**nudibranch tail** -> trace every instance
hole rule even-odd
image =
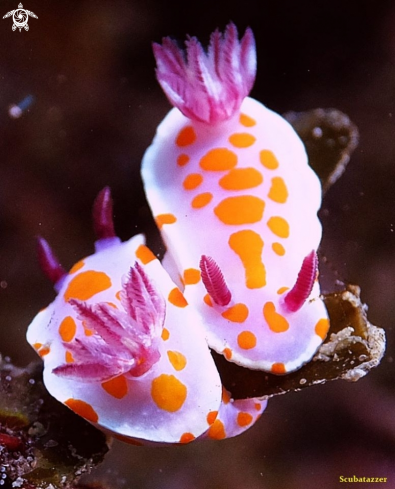
[[[60,283],[61,279],[66,276],[66,272],[59,262],[57,258],[49,244],[43,237],[37,236],[37,252],[39,265],[44,274],[55,286]]]
[[[207,291],[216,304],[223,306],[228,305],[231,299],[231,293],[225,281],[224,277],[220,268],[213,258],[203,255],[199,264],[203,283]]]
[[[287,308],[291,312],[296,312],[301,308],[311,293],[317,275],[318,265],[318,259],[317,254],[314,249],[304,259],[295,284],[291,290],[287,294],[284,298],[284,302]]]
[[[247,28],[243,37],[239,42],[237,28],[233,23],[229,23],[223,35],[217,29],[211,36],[207,54],[195,36],[186,41],[186,56],[173,40],[164,37],[161,45],[154,43],[153,48],[157,64],[156,75],[160,84],[171,104],[178,108],[187,117],[196,121],[213,124],[230,119],[238,110],[243,100],[249,93],[254,83],[256,72],[256,56],[254,36],[251,29]]]

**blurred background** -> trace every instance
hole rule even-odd
[[[340,381],[273,399],[258,424],[238,439],[179,447],[154,449],[115,444],[104,465],[88,479],[105,481],[110,489],[140,488],[145,489],[307,489],[344,487],[338,476],[388,477],[386,488],[395,488],[395,432],[394,333],[392,325],[395,312],[395,3],[389,0],[335,0],[323,3],[310,0],[251,1],[113,0],[78,1],[24,0],[24,6],[39,17],[29,19],[29,31],[12,31],[12,18],[0,19],[0,351],[21,366],[37,357],[25,341],[25,331],[34,314],[54,298],[52,287],[41,274],[36,261],[34,236],[40,234],[50,241],[66,269],[92,251],[91,207],[94,197],[105,184],[111,186],[115,202],[115,225],[123,240],[138,232],[145,232],[156,252],[163,251],[144,197],[139,172],[141,157],[170,106],[155,80],[151,43],[167,35],[183,40],[187,34],[195,35],[206,44],[212,31],[234,21],[242,34],[248,25],[255,32],[258,54],[258,74],[252,96],[278,112],[302,111],[319,107],[334,107],[347,113],[360,130],[360,143],[343,177],[326,194],[320,214],[324,229],[321,251],[329,263],[320,270],[323,276],[336,270],[338,279],[360,285],[371,323],[385,327],[388,339],[387,353],[380,367],[354,385]],[[31,95],[35,100],[19,119],[10,117],[8,108]],[[0,17],[17,7],[18,0],[0,0]]]

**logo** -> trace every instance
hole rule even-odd
[[[3,16],[3,19],[7,18],[12,16],[13,20],[13,24],[12,29],[14,31],[18,28],[21,33],[22,27],[27,31],[29,30],[28,21],[29,16],[33,17],[37,19],[39,18],[32,12],[28,10],[24,9],[22,3],[19,3],[18,8],[14,10],[10,11]]]

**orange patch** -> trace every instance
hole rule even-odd
[[[214,212],[221,222],[228,225],[241,225],[259,222],[262,218],[264,210],[265,204],[263,200],[257,197],[248,195],[236,196],[225,198],[214,208]]]
[[[201,159],[199,163],[202,169],[208,171],[222,171],[229,170],[233,168],[237,165],[237,155],[232,151],[225,148],[216,148],[207,152]]]
[[[245,274],[246,286],[251,289],[260,288],[266,285],[266,270],[261,257],[264,244],[259,234],[251,230],[243,230],[230,235],[229,242],[228,241],[230,247],[239,257],[245,269]]]
[[[163,328],[161,335],[161,338],[165,341],[167,341],[169,339],[170,335],[170,333],[168,329],[167,328]]]
[[[271,187],[268,194],[268,197],[272,200],[277,203],[285,203],[288,197],[288,191],[286,185],[284,181],[281,177],[273,177],[271,183]]]
[[[107,305],[113,308],[118,309],[118,306],[111,302],[106,302]]]
[[[275,217],[271,217],[268,221],[267,224],[270,230],[277,236],[281,238],[288,238],[290,230],[289,229],[289,225],[287,221],[283,218],[278,216],[273,216]]]
[[[201,277],[201,271],[193,268],[189,268],[189,269],[184,270],[183,279],[184,284],[187,285],[191,285],[196,284],[200,281]]]
[[[273,170],[278,168],[279,164],[279,163],[273,152],[269,150],[261,150],[259,154],[260,161],[263,166],[268,169]]]
[[[252,415],[246,412],[239,412],[237,416],[237,424],[241,427],[245,427],[252,423],[253,419]]]
[[[272,248],[275,253],[280,256],[283,256],[285,253],[285,249],[282,244],[275,242],[272,244]]]
[[[255,125],[256,125],[256,120],[251,117],[243,113],[241,113],[239,118],[239,122],[244,126],[247,127],[251,127]]]
[[[187,306],[188,304],[184,296],[180,290],[176,287],[170,291],[168,298],[169,302],[174,305],[182,308]]]
[[[177,412],[183,405],[187,396],[187,387],[175,377],[172,375],[163,374],[153,379],[151,386],[151,396],[156,405],[162,410],[170,412]]]
[[[128,386],[127,381],[124,375],[120,375],[108,381],[106,381],[101,383],[102,388],[109,394],[113,397],[117,399],[121,399],[126,396],[128,390]]]
[[[70,269],[69,274],[72,274],[76,272],[82,268],[85,264],[84,260],[80,260],[80,261],[73,265],[74,266]]]
[[[192,126],[185,126],[178,134],[175,142],[177,146],[182,147],[184,147],[193,144],[196,140],[196,134]]]
[[[229,348],[225,348],[223,351],[223,353],[226,359],[229,360],[232,358],[232,350]]]
[[[260,411],[261,407],[262,407],[260,403],[254,403],[254,406],[255,410]]]
[[[263,314],[266,321],[269,327],[273,332],[278,333],[286,332],[289,328],[289,324],[287,320],[280,314],[276,312],[275,306],[273,302],[266,302],[263,308]]]
[[[165,213],[167,214],[161,214],[156,216],[155,220],[158,227],[160,229],[166,224],[172,224],[176,222],[178,220],[177,219],[174,215],[170,213]]]
[[[38,343],[35,343],[32,345],[35,350],[39,350],[42,346],[42,343],[36,342]]]
[[[62,321],[59,326],[58,331],[61,337],[64,342],[69,342],[74,338],[76,331],[77,327],[75,322],[73,318],[70,316],[66,316]]]
[[[95,331],[91,329],[88,328],[84,328],[84,334],[89,337],[90,336],[91,336],[95,334]]]
[[[271,373],[278,375],[282,375],[286,373],[285,365],[282,363],[274,363],[271,368]]]
[[[219,184],[223,189],[228,190],[243,190],[253,188],[259,186],[263,182],[263,178],[261,173],[257,170],[253,168],[247,167],[249,168],[235,168],[231,170],[224,176],[219,180]]]
[[[210,427],[208,431],[208,437],[211,439],[220,440],[226,438],[226,434],[224,424],[218,419],[216,419],[212,425]]]
[[[218,411],[210,411],[207,415],[207,423],[210,425],[212,425],[215,421],[218,415]]]
[[[65,301],[67,302],[71,299],[77,299],[83,301],[87,300],[99,293],[110,288],[112,284],[109,276],[105,273],[92,270],[82,272],[77,275],[70,281],[64,294]]]
[[[97,424],[99,418],[98,415],[91,405],[81,400],[70,398],[63,403],[66,405],[73,411],[77,414],[89,421]]]
[[[66,363],[73,363],[74,361],[74,359],[71,352],[70,351],[66,351],[65,355],[65,359]]]
[[[208,192],[207,192],[200,194],[195,197],[194,198],[191,203],[191,206],[196,209],[204,207],[210,203],[213,197],[212,193]]]
[[[321,318],[317,323],[315,327],[315,333],[324,340],[325,340],[326,337],[329,329],[330,323],[329,325],[329,320],[325,318]]]
[[[238,148],[244,148],[252,146],[255,143],[256,139],[254,136],[248,133],[233,133],[228,139],[230,143],[234,146]]]
[[[212,300],[209,294],[206,294],[203,299],[206,304],[210,307],[214,307],[213,306]]]
[[[177,158],[177,165],[183,167],[181,166],[185,166],[190,160],[190,157],[188,155],[184,154],[180,154]]]
[[[135,253],[137,258],[145,265],[156,259],[155,255],[152,252],[148,247],[144,245],[140,245],[137,249]],[[119,300],[121,299],[117,297]]]
[[[222,388],[222,401],[224,404],[228,404],[230,402],[231,398],[230,392],[228,391],[223,387]]]
[[[43,346],[43,347],[39,349],[38,354],[40,357],[44,357],[46,355],[50,353],[50,347],[48,346]]]
[[[192,433],[186,432],[187,433],[183,433],[180,438],[179,443],[186,444],[191,442],[196,439],[195,438],[195,437]]]
[[[203,181],[203,176],[197,173],[193,173],[188,175],[187,176],[183,182],[183,186],[185,190],[192,190],[198,187]]]
[[[288,290],[289,290],[289,287],[283,286],[285,287],[281,287],[277,290],[277,294],[281,295],[282,294]]]
[[[187,363],[187,359],[186,358],[182,353],[175,351],[168,351],[167,354],[170,362],[175,370],[180,371],[184,369]]]
[[[115,295],[116,298],[120,301],[121,301],[121,291],[118,291]]]
[[[238,323],[242,323],[243,322],[247,319],[249,312],[248,308],[245,304],[239,303],[232,306],[226,310],[221,314],[224,318],[232,322]]]
[[[256,337],[252,332],[248,331],[243,331],[238,335],[237,340],[239,347],[246,350],[251,349],[255,347],[257,342]]]

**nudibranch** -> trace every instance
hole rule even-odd
[[[162,45],[154,44],[158,80],[167,97],[174,107],[160,124],[153,142],[144,155],[142,173],[147,198],[169,253],[163,261],[173,278],[183,284],[185,298],[201,315],[210,347],[231,361],[249,368],[284,374],[295,370],[310,360],[325,337],[329,326],[328,315],[320,295],[316,253],[321,237],[321,226],[317,214],[321,201],[321,187],[317,176],[309,166],[303,144],[293,129],[283,118],[248,96],[254,82],[256,71],[255,41],[251,30],[247,29],[240,42],[235,25],[230,23],[223,34],[216,30],[212,35],[207,53],[193,36],[186,41],[186,54],[170,38],[164,38]]]
[[[95,244],[96,252],[75,264],[67,274],[62,268],[45,240],[39,239],[39,261],[44,272],[55,284],[58,295],[52,303],[35,317],[27,332],[27,339],[44,361],[44,382],[50,394],[87,420],[122,440],[134,443],[187,443],[198,438],[220,439],[242,433],[256,421],[266,406],[266,401],[258,399],[233,401],[223,387],[207,344],[199,315],[187,303],[182,293],[144,242],[143,235],[138,235],[123,243],[115,234],[112,219],[112,203],[109,189],[105,188],[99,195],[94,204],[94,227],[98,239]]]

